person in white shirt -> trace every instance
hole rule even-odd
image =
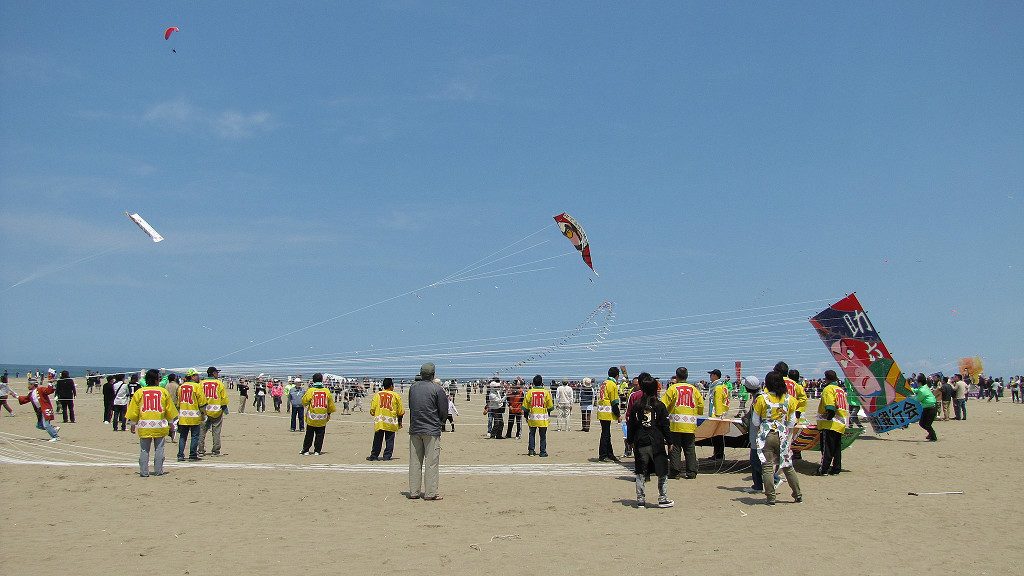
[[[114,396],[112,404],[113,411],[111,421],[114,431],[118,430],[118,423],[120,423],[120,431],[126,431],[126,415],[127,407],[130,398],[128,393],[129,387],[125,380],[125,374],[118,374],[113,385],[114,391]]]
[[[571,388],[564,379],[557,388],[554,401],[557,409],[556,424],[556,430],[563,431],[569,431],[569,422],[571,415],[571,409],[573,401],[573,392]]]

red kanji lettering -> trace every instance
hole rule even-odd
[[[543,391],[538,390],[531,393],[530,407],[544,407],[545,401],[544,403],[545,395]]]
[[[328,405],[328,396],[326,392],[322,391],[315,391],[311,399],[311,408],[321,408],[326,409]]]
[[[691,408],[695,407],[693,392],[692,388],[688,386],[682,386],[678,388],[678,398],[677,402],[679,406]]]
[[[385,393],[380,395],[380,407],[389,411],[393,409],[392,394]]]
[[[196,401],[194,400],[193,387],[190,385],[185,385],[180,387],[178,393],[179,399],[179,403],[184,404],[192,404]]]
[[[203,391],[207,398],[214,399],[218,398],[217,390],[217,386],[216,382],[207,382],[203,384]]]
[[[144,390],[142,396],[142,411],[153,411],[162,412],[162,394],[160,390]]]
[[[847,396],[846,391],[841,389],[836,389],[836,404],[837,410],[848,410],[848,400]]]

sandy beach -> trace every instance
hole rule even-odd
[[[168,443],[167,476],[139,478],[137,437],[102,424],[101,394],[80,394],[76,402],[77,424],[60,424],[60,443],[47,443],[28,406],[16,407],[16,417],[0,416],[0,480],[6,491],[0,518],[7,544],[0,574],[71,574],[89,576],[116,572],[178,574],[481,574],[528,570],[545,574],[748,574],[752,556],[764,574],[820,573],[825,565],[829,574],[1021,574],[1019,523],[1024,507],[1015,492],[1024,463],[1015,432],[1024,421],[1024,405],[969,400],[967,422],[935,422],[940,441],[929,444],[918,426],[879,437],[867,433],[843,454],[844,473],[836,477],[813,477],[817,451],[797,466],[805,502],[792,504],[786,484],[781,487],[778,507],[765,506],[763,496],[741,492],[750,482],[746,450],[728,449],[726,466],[704,464],[698,479],[669,482],[675,508],[635,510],[632,465],[596,463],[598,432],[581,433],[576,412],[572,432],[549,432],[549,459],[526,457],[526,440],[485,440],[481,395],[458,403],[457,431],[442,436],[442,502],[406,500],[408,443],[404,430],[396,436],[396,461],[366,463],[372,432],[369,414],[336,415],[328,426],[323,457],[299,456],[302,434],[289,432],[285,413],[237,413],[238,394],[231,390],[232,411],[224,424],[224,455],[191,465],[174,461],[177,445]],[[908,496],[908,492],[964,491],[964,495]],[[613,444],[621,455],[621,434],[613,429]],[[25,392],[24,378],[11,382],[16,391]],[[711,448],[698,448],[698,457],[710,456]]]

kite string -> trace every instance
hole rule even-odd
[[[207,363],[209,364],[240,352],[254,348],[295,334],[302,331],[319,326],[350,315],[415,293],[439,285],[443,281],[449,280],[466,270],[467,266],[453,275],[449,275],[442,279],[418,288],[404,292],[358,308],[345,312],[324,320],[316,322],[307,326],[293,330],[281,335],[252,344],[212,359]],[[483,261],[549,228],[549,224],[492,254],[478,261]]]
[[[81,263],[111,253],[122,248],[119,246],[115,246],[81,258],[72,262],[50,269],[45,269],[35,273],[3,290],[6,291],[31,281],[35,279],[55,273]]]
[[[395,352],[442,347],[450,347],[454,345],[473,345],[478,343],[504,341],[508,344],[517,344],[523,340],[510,340],[536,336],[565,334],[565,330],[541,331],[524,334],[453,341],[369,350],[358,350],[346,353],[344,357],[369,352],[377,353],[390,351]],[[695,317],[730,314],[739,312],[798,305],[805,302],[739,309],[728,311],[706,313],[618,324],[620,326],[640,324]],[[780,314],[798,313],[804,310],[788,312],[777,312],[766,314],[747,315],[700,322],[700,323],[723,322],[735,323],[740,321]],[[679,336],[702,335],[709,331],[705,328],[698,330],[661,333],[662,338],[674,338]],[[751,327],[763,328],[788,325],[804,321],[787,318],[773,324],[767,324],[763,322]],[[628,331],[639,332],[647,330],[659,330],[690,325],[685,323],[662,326],[632,329]],[[280,358],[270,362],[291,361],[298,361],[306,359],[325,357],[326,355]],[[718,329],[725,331],[735,331],[743,327],[730,326]],[[327,360],[334,356],[323,358]]]
[[[471,268],[477,264],[483,262],[521,242],[540,233],[549,228],[553,224],[547,224],[536,231],[531,233],[500,249],[482,258],[477,260],[449,275],[441,279],[440,281],[444,281],[461,274],[469,268]]]

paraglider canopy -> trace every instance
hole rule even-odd
[[[165,40],[168,40],[172,34],[172,33],[180,31],[178,27],[169,27],[164,31],[164,36]]]

